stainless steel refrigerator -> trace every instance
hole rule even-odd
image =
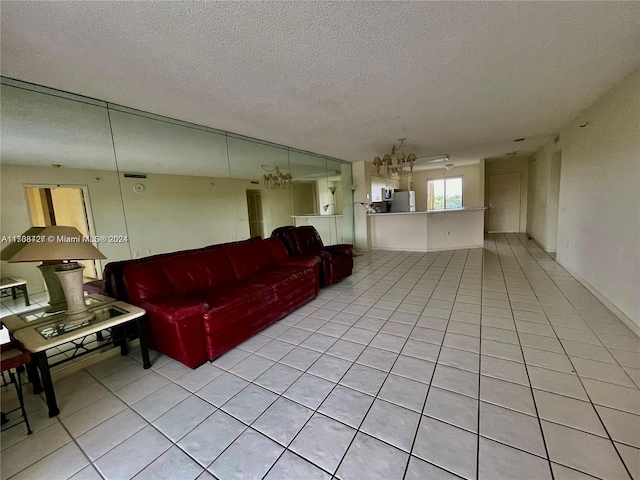
[[[394,198],[391,204],[390,212],[394,213],[403,212],[415,212],[415,191],[397,191],[397,189],[394,193]]]

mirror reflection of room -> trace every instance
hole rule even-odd
[[[0,225],[3,235],[19,235],[33,226],[66,225],[75,227],[86,236],[116,236],[121,242],[94,244],[108,259],[83,261],[85,282],[100,280],[106,263],[242,240],[257,236],[268,237],[275,228],[288,225],[314,225],[326,245],[352,241],[353,231],[352,213],[351,165],[319,155],[157,115],[2,78],[2,217]],[[48,301],[45,283],[34,263],[10,264],[2,261],[2,275],[24,278],[36,301]],[[284,180],[279,182],[265,179],[270,175]]]

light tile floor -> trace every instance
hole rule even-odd
[[[156,355],[152,370],[142,370],[135,351],[128,357],[113,357],[55,383],[62,414],[49,420],[42,398],[26,395],[35,433],[27,438],[21,425],[2,434],[2,478],[148,479],[332,479],[533,479],[640,478],[640,340],[580,284],[534,244],[521,235],[496,235],[487,239],[485,248],[434,253],[374,252],[358,257],[352,277],[321,292],[318,298],[218,359],[193,371],[168,358]],[[11,392],[2,392],[3,408],[16,401]]]

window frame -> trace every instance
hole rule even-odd
[[[427,179],[427,210],[452,210],[462,208],[464,208],[464,176],[460,175],[461,176],[456,176],[436,178],[431,178]],[[447,202],[447,196],[446,189],[447,181],[455,180],[459,179],[461,184],[460,207],[455,207],[447,208],[446,204]],[[434,202],[432,196],[432,192],[434,188],[434,183],[443,181],[443,208],[434,208]]]

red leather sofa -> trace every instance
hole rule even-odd
[[[84,284],[84,290],[90,293],[98,293],[104,295],[123,301],[128,302],[129,300],[124,283],[123,276],[124,267],[128,265],[145,263],[162,258],[219,248],[224,246],[253,241],[262,239],[258,236],[237,242],[232,242],[221,244],[216,244],[198,248],[167,253],[158,254],[141,258],[110,262],[105,265],[102,279],[91,281]]]
[[[219,246],[162,256],[142,262],[132,262],[123,266],[123,279],[129,301],[147,310],[154,346],[160,351],[192,368],[216,358],[248,338],[314,298],[318,294],[320,258],[313,256],[291,257],[282,242],[275,237]]]
[[[332,285],[351,275],[353,268],[353,245],[343,244],[328,246],[324,246],[318,231],[312,226],[287,226],[276,228],[272,233],[272,237],[279,238],[285,245],[290,255],[297,256],[315,255],[321,257],[320,280],[322,286]]]

